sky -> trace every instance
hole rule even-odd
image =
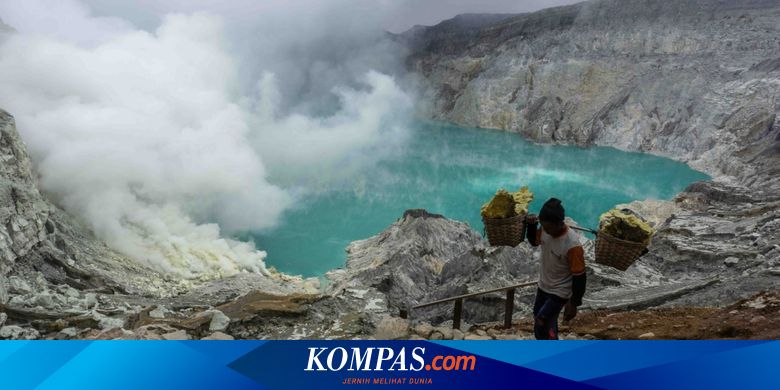
[[[576,3],[582,0],[365,0],[356,3],[362,3],[372,10],[383,9],[384,18],[377,24],[390,32],[402,32],[415,25],[433,25],[441,21],[463,13],[518,13],[534,11],[545,8]],[[145,0],[136,0],[119,2],[112,0],[88,0],[89,5],[95,10],[96,14],[111,16],[120,15],[135,22],[139,26],[152,26],[159,22],[159,14],[167,12],[223,9],[227,14],[247,16],[276,9],[286,8],[296,12],[306,12],[307,8],[320,8],[320,4],[333,4],[334,10],[339,10],[355,16],[355,10],[360,11],[362,7],[338,1],[325,1],[273,0],[257,1],[235,0],[229,1],[207,0],[169,0],[165,1]]]
[[[460,14],[467,13],[519,13],[530,12],[546,8],[576,3],[583,0],[460,0],[405,0],[397,13],[385,27],[392,32],[401,32],[415,25],[432,25]]]

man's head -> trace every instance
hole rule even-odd
[[[564,219],[565,217],[565,211],[561,204],[561,200],[554,198],[550,198],[542,207],[539,214],[539,220],[541,223],[544,230],[551,235],[556,236],[562,233],[565,229]]]

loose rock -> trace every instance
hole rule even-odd
[[[217,332],[214,332],[208,336],[201,339],[202,340],[234,340],[234,337],[232,336],[219,331],[215,331]]]

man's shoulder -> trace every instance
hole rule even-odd
[[[570,249],[578,246],[582,247],[582,236],[577,232],[573,229],[569,228],[567,232],[565,237],[567,249]]]

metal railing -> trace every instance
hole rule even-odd
[[[420,304],[407,309],[400,309],[400,317],[405,319],[408,318],[410,311],[454,301],[453,329],[460,329],[463,304],[464,299],[490,293],[502,291],[506,291],[506,297],[504,323],[505,328],[511,328],[512,316],[514,308],[514,299],[515,289],[529,286],[536,285],[538,281],[533,281],[494,289],[456,296],[426,303]]]

